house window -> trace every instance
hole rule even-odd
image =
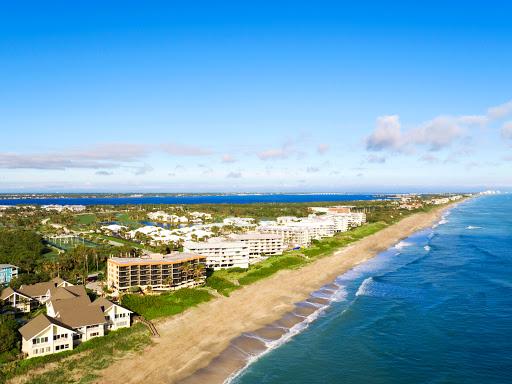
[[[94,337],[99,335],[99,332],[94,332],[90,334],[90,337]]]

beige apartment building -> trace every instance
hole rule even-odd
[[[194,253],[186,252],[181,253],[175,252],[167,255],[155,254],[144,255],[142,257],[130,258],[113,257],[107,260],[107,281],[108,287],[122,291],[136,286],[146,289],[150,286],[152,290],[173,290],[185,287],[193,287],[203,284],[206,278],[205,263],[206,257]]]

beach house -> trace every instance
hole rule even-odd
[[[22,337],[22,352],[29,358],[37,356],[41,356],[72,349],[74,348],[73,341],[77,332],[57,319],[43,314],[42,313],[20,328],[19,331]]]
[[[101,309],[107,322],[106,325],[106,330],[116,330],[122,328],[131,327],[131,317],[133,312],[127,309],[104,298],[100,297],[93,301],[92,305],[97,306]]]
[[[10,264],[0,264],[0,286],[5,285],[9,285],[9,284],[12,280],[18,276],[18,267]]]

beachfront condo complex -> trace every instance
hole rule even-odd
[[[153,290],[172,290],[187,287],[192,287],[200,285],[204,283],[206,276],[204,265],[206,260],[204,256],[193,253],[186,252],[182,253],[175,252],[167,255],[157,254],[148,254],[141,257],[133,257],[129,258],[113,257],[107,260],[107,283],[109,288],[122,291],[134,287],[149,288]]]

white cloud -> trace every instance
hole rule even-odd
[[[287,149],[283,147],[283,148],[268,149],[258,153],[257,156],[262,160],[268,160],[285,159],[289,157],[290,153]]]
[[[161,145],[162,150],[167,153],[174,156],[205,156],[210,155],[214,152],[208,149],[195,146],[180,145],[172,143],[168,143]]]
[[[104,176],[108,176],[113,175],[113,172],[105,171],[106,170],[102,170],[100,171],[96,171],[95,174],[97,175]]]
[[[487,110],[487,116],[491,119],[500,119],[506,117],[511,114],[512,114],[512,100],[497,106],[491,107]]]
[[[225,163],[233,163],[237,161],[233,156],[228,154],[224,154],[222,157],[222,162]]]
[[[144,175],[152,171],[153,171],[153,167],[148,164],[145,164],[139,167],[135,167],[133,173],[136,175]]]
[[[408,132],[405,138],[406,145],[408,144],[425,145],[431,150],[436,151],[448,146],[458,139],[462,138],[464,134],[464,130],[460,123],[461,119],[448,116],[439,116]]]
[[[366,138],[366,149],[372,151],[387,151],[399,153],[408,153],[413,152],[415,147],[420,146],[426,147],[430,150],[435,151],[448,147],[456,141],[463,138],[465,134],[464,124],[473,124],[478,120],[468,116],[457,117],[445,116],[439,116],[417,127],[402,133],[400,120],[398,115],[392,115],[390,116],[382,116],[377,119],[376,126],[371,135]]]
[[[379,163],[381,164],[386,162],[386,158],[383,156],[372,155],[374,154],[367,156],[367,161],[370,163]]]
[[[229,173],[228,173],[226,177],[229,178],[241,178],[242,176],[241,172],[231,172]]]
[[[319,167],[309,166],[311,167],[307,167],[306,170],[307,173],[316,173],[320,171],[320,168]]]
[[[327,144],[323,143],[317,146],[317,150],[318,154],[324,155],[323,154],[327,153],[330,148],[331,147]]]
[[[511,121],[504,123],[501,129],[501,134],[504,139],[507,139],[512,140],[512,121]]]
[[[372,133],[366,140],[366,149],[374,151],[388,150],[395,151],[400,151],[403,146],[403,139],[402,137],[400,120],[398,115],[389,115],[383,116],[377,118],[375,130]]]

